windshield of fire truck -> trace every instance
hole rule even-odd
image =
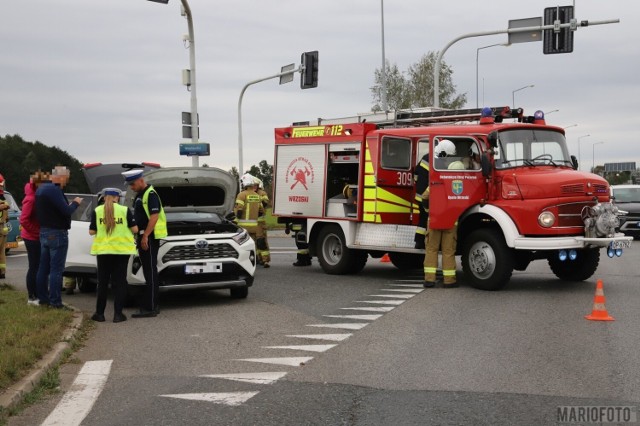
[[[514,129],[512,130],[506,130],[499,133],[499,144],[494,157],[497,169],[502,169],[523,166],[539,166],[543,165],[562,166],[571,166],[572,164],[567,148],[566,141],[564,135],[558,132],[550,130],[524,129]]]

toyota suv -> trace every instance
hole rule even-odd
[[[255,244],[246,231],[224,217],[232,211],[238,188],[237,180],[229,173],[220,169],[208,167],[187,167],[161,168],[146,164],[145,181],[153,186],[161,199],[167,220],[168,236],[161,240],[157,263],[161,290],[182,289],[229,289],[232,298],[246,298],[253,283],[256,266]],[[120,172],[143,165],[121,164],[91,164],[83,169],[90,188],[96,195],[87,196],[74,216],[69,234],[69,249],[64,275],[80,278],[81,290],[90,290],[95,287],[96,267],[95,257],[89,254],[92,238],[87,234],[91,213],[99,201],[99,191],[106,187],[117,187],[127,192],[120,202],[131,207],[136,194],[125,186]],[[128,267],[127,281],[130,292],[145,283],[140,260],[137,256],[131,256]],[[67,194],[72,197],[78,194]]]
[[[636,239],[640,239],[640,185],[624,184],[626,185],[612,185],[611,189],[614,205],[615,203],[620,210],[627,212],[626,216],[621,216],[620,219],[621,224],[620,229],[625,235],[632,236]]]

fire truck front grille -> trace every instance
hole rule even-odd
[[[563,195],[578,194],[582,194],[585,192],[584,189],[584,185],[580,183],[576,184],[564,185],[561,188],[561,190]]]
[[[581,215],[583,208],[587,206],[592,206],[595,204],[592,202],[582,202],[578,203],[573,203],[558,205],[558,227],[580,227],[584,226],[583,219],[582,221]]]
[[[608,193],[608,188],[606,185],[600,184],[594,184],[594,190],[596,194],[604,194]]]
[[[193,260],[217,259],[228,258],[238,258],[240,254],[230,245],[225,243],[223,244],[209,244],[207,248],[201,249],[194,246],[196,245],[188,245],[172,247],[162,258],[162,262]]]

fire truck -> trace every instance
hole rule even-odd
[[[576,157],[569,153],[563,128],[546,124],[542,110],[526,117],[521,108],[487,107],[481,109],[443,110],[427,109],[367,114],[339,119],[317,120],[275,129],[274,194],[273,212],[288,229],[297,229],[295,240],[308,245],[310,254],[316,258],[327,274],[353,274],[363,270],[369,256],[379,258],[387,253],[393,265],[401,269],[422,267],[424,250],[414,248],[414,234],[418,223],[419,207],[415,201],[414,171],[424,154],[434,153],[438,143],[446,139],[456,144],[456,157],[443,158],[429,155],[429,228],[448,229],[457,224],[457,249],[466,281],[476,288],[498,291],[508,283],[514,270],[525,271],[531,261],[545,259],[556,276],[561,280],[580,281],[590,278],[598,267],[601,248],[612,258],[622,256],[622,250],[631,246],[631,238],[615,232],[621,213],[611,202],[608,182],[600,176],[579,171]],[[462,161],[466,168],[462,170],[449,170],[451,161]]]

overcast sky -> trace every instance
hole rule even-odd
[[[0,4],[0,134],[20,134],[25,140],[58,146],[83,162],[153,161],[165,166],[190,166],[191,159],[177,154],[181,136],[181,111],[190,111],[190,94],[181,83],[181,70],[189,67],[189,54],[181,38],[188,32],[186,19],[180,16],[180,0],[171,0],[168,6],[143,0],[3,0]],[[188,0],[194,17],[198,109],[200,117],[200,140],[211,144],[211,157],[201,157],[199,162],[227,169],[238,164],[238,101],[241,89],[247,82],[279,73],[282,65],[299,62],[302,51],[320,51],[319,87],[300,91],[299,76],[285,86],[272,79],[249,87],[242,101],[244,168],[263,160],[273,163],[273,129],[298,121],[354,115],[371,110],[374,69],[381,66],[381,2],[377,0],[236,0],[232,1]],[[566,128],[570,152],[578,157],[578,138],[582,136],[579,150],[583,170],[591,166],[594,151],[596,163],[636,161],[640,167],[639,126],[640,1],[576,0],[577,20],[600,21],[620,18],[620,23],[579,28],[575,35],[573,54],[543,55],[541,42],[477,49],[484,46],[507,42],[507,34],[464,39],[450,47],[443,59],[454,69],[453,80],[459,93],[467,93],[468,107],[476,107],[476,56],[479,51],[479,105],[510,105],[516,89],[529,85],[536,86],[515,92],[515,103],[531,116],[535,110],[560,110],[547,116],[547,122]],[[542,16],[544,8],[559,5],[550,1],[478,0],[429,1],[423,0],[385,0],[384,9],[386,58],[404,70],[427,52],[441,50],[452,40],[464,34],[507,29],[509,20]]]

